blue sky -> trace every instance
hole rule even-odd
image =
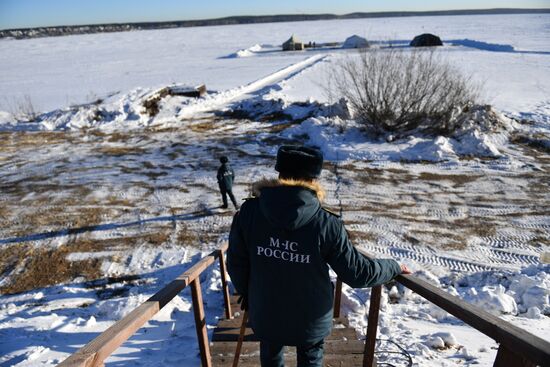
[[[550,0],[465,0],[461,1],[449,0],[427,0],[423,1],[407,0],[342,0],[338,1],[310,0],[291,0],[265,1],[259,0],[206,0],[201,1],[181,0],[20,0],[0,0],[0,29],[61,25],[105,23],[200,19],[239,15],[281,14],[290,13],[328,13],[343,14],[353,12],[435,10],[493,8],[550,8]]]

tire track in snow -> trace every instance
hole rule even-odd
[[[364,248],[371,252],[389,256],[396,258],[406,258],[422,264],[437,265],[451,270],[460,271],[474,272],[497,269],[498,266],[460,259],[454,258],[447,256],[440,256],[433,254],[432,255],[420,253],[415,250],[411,250],[390,246],[385,246],[383,247],[379,246],[365,245]]]
[[[475,240],[475,244],[480,245],[488,245],[492,248],[504,250],[521,250],[525,251],[529,253],[533,253],[540,254],[541,250],[531,245],[527,244],[534,237],[526,236],[518,236],[518,240],[503,238],[483,237],[476,241]]]

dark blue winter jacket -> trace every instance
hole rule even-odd
[[[217,180],[221,190],[227,191],[231,191],[232,189],[233,182],[234,178],[234,172],[232,168],[229,163],[223,163],[219,168],[217,174]]]
[[[323,209],[320,204],[315,189],[310,187],[281,185],[280,181],[275,180],[270,182],[264,182],[258,197],[246,201],[234,218],[230,233],[227,259],[229,275],[237,291],[248,299],[250,321],[255,334],[261,339],[286,345],[302,345],[315,343],[328,335],[332,326],[333,300],[333,287],[329,275],[329,266],[336,272],[342,281],[354,288],[360,288],[383,284],[401,273],[399,263],[389,259],[369,259],[358,252],[350,242],[343,224],[339,217]]]

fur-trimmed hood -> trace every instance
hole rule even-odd
[[[295,187],[302,187],[311,191],[314,192],[319,202],[323,202],[326,194],[320,183],[317,181],[312,181],[289,179],[269,179],[265,178],[259,181],[258,181],[252,185],[251,192],[252,196],[259,197],[263,188],[270,187],[286,186]]]
[[[320,201],[324,198],[324,191],[318,182],[314,181],[291,180],[283,179],[264,179],[252,185],[252,192],[255,197],[259,198],[259,204],[261,212],[274,227],[289,230],[295,230],[309,223],[321,207]]]

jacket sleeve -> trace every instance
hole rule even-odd
[[[356,288],[372,287],[386,283],[394,278],[402,272],[400,266],[394,259],[372,259],[368,258],[359,252],[351,243],[341,221],[336,222],[336,237],[333,243],[329,245],[326,255],[326,260],[342,281],[351,287]]]
[[[227,254],[227,262],[228,272],[231,278],[232,283],[239,294],[246,297],[248,293],[248,282],[250,269],[249,256],[248,250],[242,235],[240,221],[239,212],[237,212],[234,217],[231,227],[229,238],[229,244]]]
[[[223,167],[219,167],[217,173],[217,177],[216,175],[218,183],[222,181],[223,175]]]

